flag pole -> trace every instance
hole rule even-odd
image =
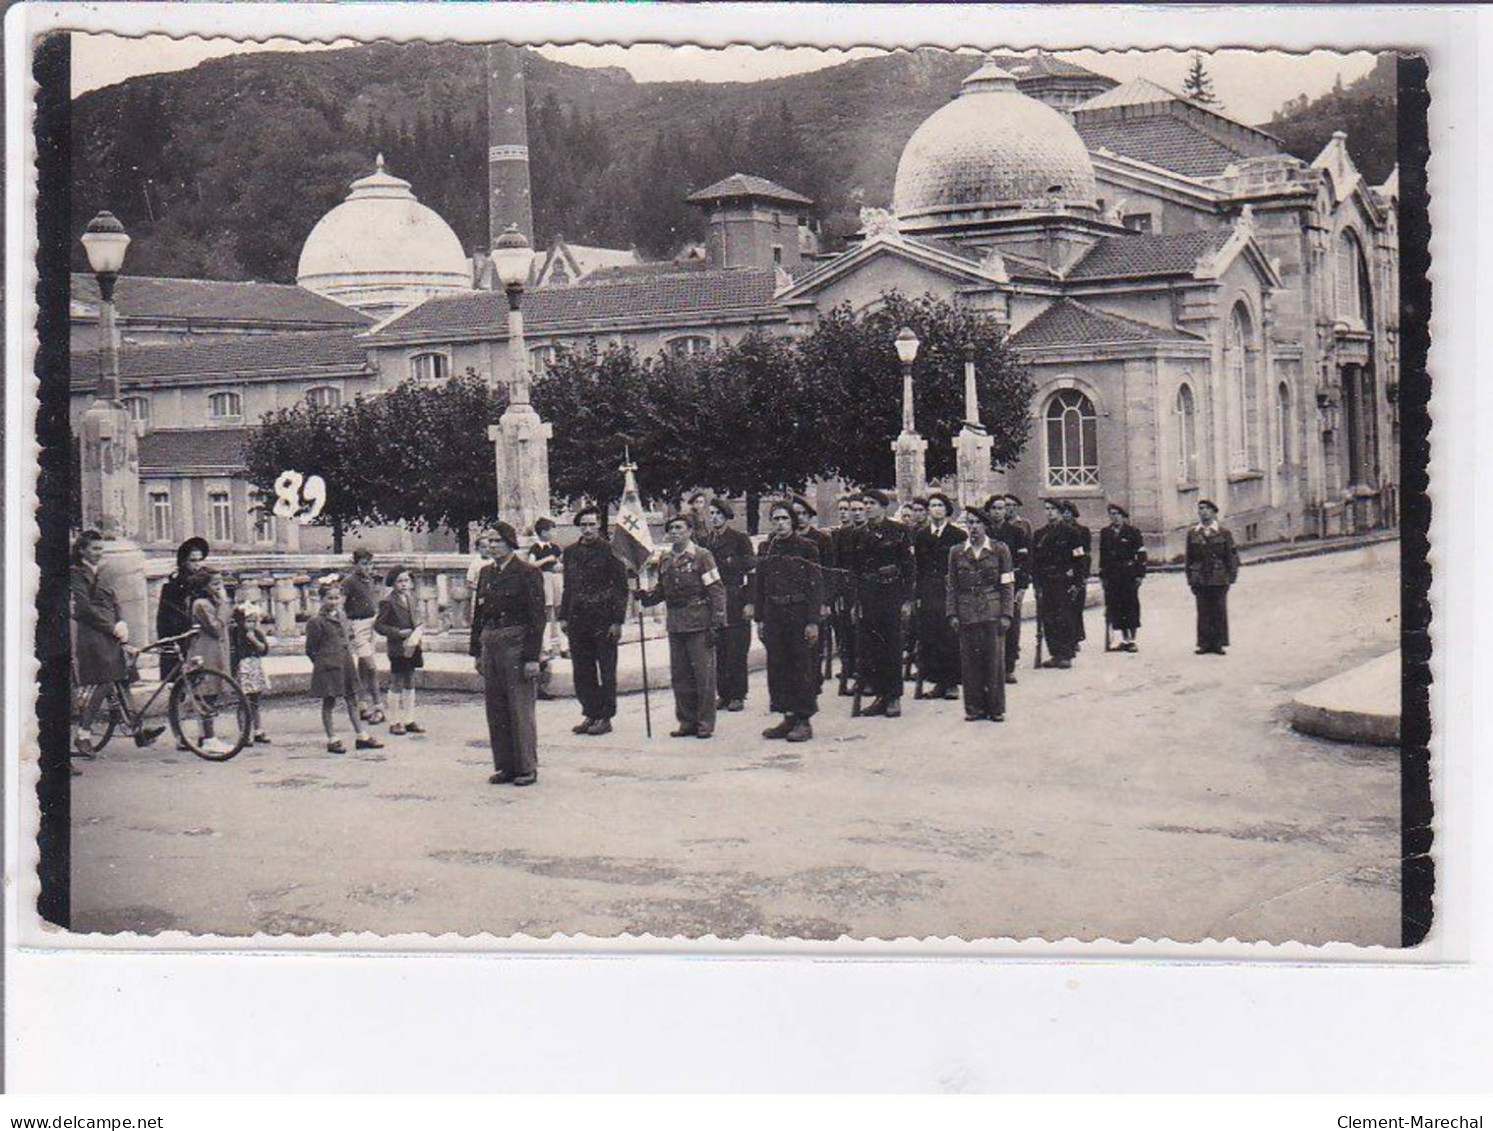
[[[641,573],[639,579],[639,592],[631,598],[636,605],[639,630],[638,637],[642,674],[645,715],[645,732],[647,738],[652,739],[651,710],[651,694],[646,649],[646,621],[641,595]],[[630,446],[624,441],[624,462],[619,468],[624,477],[624,502],[631,493],[636,494],[636,488],[633,476],[637,468],[630,457]]]

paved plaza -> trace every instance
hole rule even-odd
[[[385,738],[384,750],[327,755],[312,702],[278,698],[265,711],[274,746],[250,748],[224,765],[116,740],[73,781],[73,927],[80,931],[308,934],[351,931],[693,936],[862,937],[1230,938],[1397,945],[1399,936],[1399,760],[1393,749],[1338,744],[1297,734],[1284,722],[1291,693],[1394,648],[1399,632],[1398,543],[1245,568],[1230,603],[1234,645],[1227,657],[1193,656],[1191,597],[1178,573],[1147,580],[1140,654],[1103,654],[1101,614],[1088,612],[1089,641],[1072,671],[1032,671],[1027,651],[1005,724],[965,724],[958,703],[905,701],[902,720],[851,719],[848,700],[826,694],[811,744],[765,742],[765,677],[755,672],[746,712],[723,715],[714,741],[673,739],[670,693],[653,695],[654,739],[644,739],[642,696],[625,696],[613,735],[582,740],[568,733],[579,712],[571,700],[540,703],[541,765],[538,787],[492,786],[480,697],[451,693],[423,696],[424,738]]]

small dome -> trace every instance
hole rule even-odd
[[[959,96],[930,116],[914,133],[903,150],[896,175],[893,208],[900,221],[936,221],[966,217],[994,210],[1097,209],[1094,170],[1082,139],[1065,114],[1018,91],[1014,76],[989,61],[963,81]]]
[[[436,212],[417,201],[408,182],[387,173],[380,154],[374,172],[353,182],[347,199],[322,217],[305,240],[298,265],[297,283],[306,289],[374,315],[394,312],[433,295],[471,290],[471,270],[461,244],[452,230]]]

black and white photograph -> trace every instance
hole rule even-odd
[[[1407,916],[1406,759],[1427,726],[1404,641],[1426,635],[1424,512],[1426,374],[1401,341],[1427,330],[1423,261],[1406,255],[1401,215],[1424,216],[1424,97],[1428,60],[1411,50],[977,48],[715,49],[647,45],[241,40],[59,31],[34,45],[63,148],[39,175],[39,394],[37,604],[42,818],[37,909],[62,939],[337,946],[341,936],[829,943],[875,940],[1229,942],[1400,949],[1425,938],[1430,910]]]

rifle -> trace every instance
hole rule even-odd
[[[861,621],[857,605],[851,608],[851,625],[856,637],[855,657],[857,670],[855,673],[852,709],[852,717],[859,717],[862,712],[863,688],[864,642],[860,640],[860,627]]]
[[[1034,583],[1033,589],[1036,596],[1035,623],[1035,638],[1033,667],[1038,669],[1042,667],[1042,654],[1044,638],[1043,630],[1041,588]]]
[[[1112,623],[1107,599],[1104,610],[1104,620],[1105,640],[1104,651],[1107,653],[1112,651]]]

